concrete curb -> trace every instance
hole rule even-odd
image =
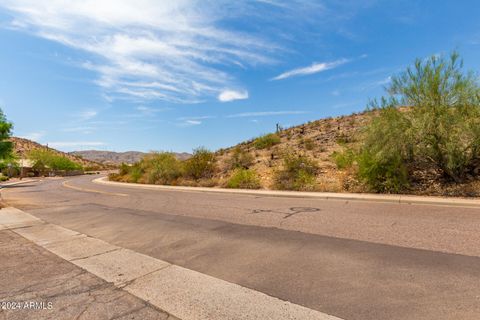
[[[217,188],[193,187],[153,185],[108,181],[108,177],[103,177],[92,180],[92,182],[98,184],[122,187],[142,189],[170,191],[191,192],[201,192],[231,194],[238,194],[259,196],[280,197],[309,198],[331,200],[362,201],[407,204],[452,206],[480,208],[480,199],[472,199],[418,196],[404,195],[382,195],[374,194],[342,193],[312,192],[286,191],[264,190],[229,189]]]
[[[23,184],[31,182],[36,182],[39,180],[22,180],[24,181],[11,182],[13,183],[0,184],[0,189],[2,188],[6,188],[12,186]]]
[[[177,318],[185,320],[212,320],[223,319],[234,320],[238,319],[251,320],[257,319],[284,320],[302,319],[309,320],[343,320],[333,316],[264,294],[260,292],[188,269],[105,242],[53,224],[48,223],[18,209],[10,207],[0,210],[0,228],[8,229],[106,281]]]

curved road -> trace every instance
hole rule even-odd
[[[94,184],[90,181],[98,176],[83,176],[63,179],[47,179],[2,190],[2,198],[9,204],[24,210],[45,220],[148,255],[314,309],[346,319],[480,319],[480,209],[443,206],[294,198],[184,191],[150,190]]]

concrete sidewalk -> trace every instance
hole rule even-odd
[[[0,210],[0,236],[0,242],[9,256],[0,262],[0,268],[10,271],[1,276],[6,285],[1,288],[0,300],[13,302],[14,307],[16,301],[41,304],[42,308],[37,315],[31,310],[8,310],[0,312],[0,318],[37,319],[121,319],[126,316],[130,319],[142,319],[168,319],[174,315],[177,319],[192,320],[242,319],[247,320],[261,319],[282,320],[341,320],[336,317],[264,294],[260,292],[163,261],[131,250],[125,249],[60,226],[47,223],[23,211],[11,207]]]
[[[142,300],[120,289],[108,282],[59,257],[8,229],[0,230],[0,249],[1,253],[0,266],[0,319],[36,319],[123,319],[175,319],[164,312],[158,310]]]

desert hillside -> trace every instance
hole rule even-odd
[[[254,155],[254,163],[251,168],[258,172],[263,188],[273,188],[273,172],[283,164],[283,157],[286,153],[306,156],[316,161],[319,167],[319,172],[317,176],[317,191],[358,191],[359,185],[349,173],[339,170],[332,156],[334,152],[342,150],[344,145],[355,143],[355,139],[358,135],[360,130],[368,123],[371,115],[368,111],[356,114],[322,119],[280,130],[277,134],[281,141],[275,145],[262,149],[257,148],[255,139],[244,142],[230,148],[220,150],[216,152],[220,172],[217,177],[221,180],[227,179],[231,173],[229,162],[236,148]]]
[[[47,149],[59,155],[66,157],[71,160],[81,165],[85,168],[91,168],[97,170],[104,169],[108,168],[100,162],[93,161],[71,154],[56,150],[27,139],[17,137],[13,137],[9,139],[14,143],[14,150],[17,155],[22,158],[26,158],[29,151],[36,150],[36,149],[45,150]]]
[[[85,159],[109,165],[118,165],[122,163],[131,164],[135,163],[141,160],[147,153],[140,152],[136,151],[118,152],[107,151],[91,150],[87,150],[83,151],[75,151],[68,153],[74,156],[79,156]],[[175,155],[179,160],[183,160],[188,159],[191,155],[188,153],[175,153]]]
[[[310,181],[306,190],[311,190],[329,192],[372,192],[365,184],[359,181],[355,164],[351,166],[340,166],[338,155],[349,149],[354,149],[362,140],[363,130],[378,113],[374,111],[366,111],[361,113],[322,119],[289,128],[281,129],[276,133],[254,138],[229,148],[217,150],[213,155],[214,166],[208,177],[196,178],[189,177],[185,172],[179,173],[168,181],[163,178],[155,181],[151,181],[154,168],[148,169],[150,160],[140,166],[133,165],[130,169],[124,168],[124,172],[110,178],[120,181],[195,186],[253,188],[275,189],[279,188],[277,179],[279,170],[285,169],[285,158],[290,155],[298,159],[309,159],[317,169],[313,175],[314,181]],[[445,179],[438,168],[421,166],[421,168],[413,168],[410,179],[410,184],[402,193],[425,195],[460,196],[480,196],[480,181],[473,176],[469,176],[467,180],[461,183],[454,183]],[[238,166],[232,166],[232,160],[238,155],[249,160],[239,166],[248,169],[250,176],[242,176],[243,180],[250,178],[252,185],[236,186],[229,186]],[[165,167],[163,173],[180,169],[171,167]],[[292,188],[301,190],[306,187],[286,186],[285,190]],[[267,137],[270,141],[265,145],[258,144]],[[409,108],[403,107],[398,110],[407,113]],[[184,165],[188,166],[188,162],[183,161]]]

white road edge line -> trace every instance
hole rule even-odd
[[[93,183],[98,184],[129,188],[171,191],[219,193],[228,194],[238,194],[258,196],[281,197],[308,198],[331,200],[358,201],[369,202],[391,203],[404,204],[429,205],[452,207],[480,208],[480,199],[472,199],[450,198],[402,195],[384,195],[370,194],[348,193],[309,192],[293,191],[261,190],[235,189],[214,188],[155,185],[109,181],[107,176],[91,180]]]
[[[187,320],[234,320],[238,319],[251,320],[257,319],[286,320],[300,319],[311,320],[343,320],[337,317],[270,296],[261,292],[219,279],[126,249],[111,244],[44,221],[13,207],[0,209],[0,229],[8,229],[16,233],[62,258],[130,293],[164,311],[180,319]],[[32,220],[38,223],[32,225]]]

